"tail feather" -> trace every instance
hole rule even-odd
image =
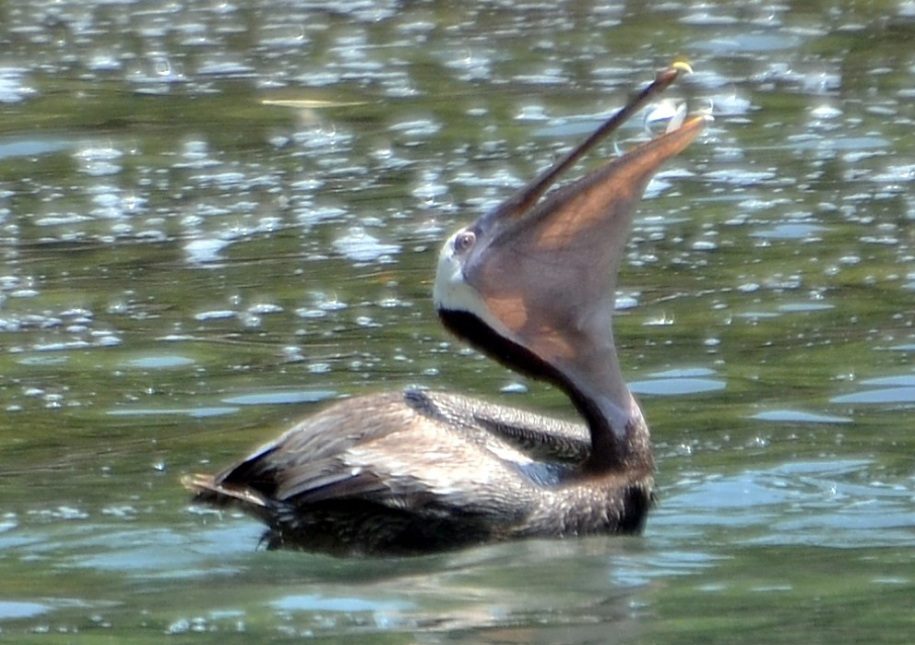
[[[205,474],[190,474],[182,477],[181,482],[183,486],[194,494],[193,499],[194,503],[204,503],[216,506],[224,506],[232,504],[238,504],[247,511],[262,515],[270,505],[268,499],[257,491],[249,487],[239,486],[217,482],[214,476]]]

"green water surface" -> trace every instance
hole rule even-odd
[[[0,638],[16,642],[259,642],[317,637],[331,642],[670,643],[908,643],[915,635],[915,12],[912,1],[772,3],[499,2],[40,1],[0,3]],[[625,373],[642,402],[657,448],[659,502],[642,537],[522,542],[409,559],[354,559],[258,550],[259,526],[241,515],[192,507],[178,480],[185,473],[219,468],[335,398],[413,384],[467,393],[552,414],[573,414],[561,394],[505,370],[451,339],[436,323],[429,296],[437,248],[449,232],[495,204],[601,122],[632,91],[678,56],[696,68],[667,97],[716,116],[701,139],[660,173],[640,211],[622,270],[616,331]],[[582,166],[586,167],[643,137],[665,110],[656,105]]]

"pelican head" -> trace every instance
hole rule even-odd
[[[565,390],[592,427],[592,438],[596,443],[595,424],[603,426],[616,441],[626,441],[632,426],[644,426],[640,410],[621,376],[612,331],[616,279],[635,209],[650,179],[663,163],[686,148],[700,132],[706,118],[698,115],[543,197],[555,180],[591,147],[671,83],[684,68],[676,65],[660,73],[657,79],[581,144],[516,194],[468,226],[458,230],[445,242],[439,257],[433,296],[436,308],[445,326],[497,360],[524,373],[551,381]]]

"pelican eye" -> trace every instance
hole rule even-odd
[[[453,246],[455,252],[462,253],[466,251],[472,247],[476,240],[476,236],[474,232],[469,230],[465,230],[457,234],[454,239]]]

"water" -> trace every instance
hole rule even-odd
[[[390,642],[910,642],[915,630],[911,608],[915,581],[915,367],[914,59],[915,6],[910,2],[774,4],[600,3],[192,2],[29,2],[0,6],[0,486],[0,635],[18,641],[127,640],[250,641],[308,636]],[[178,477],[224,464],[331,399],[410,384],[467,392],[556,414],[569,413],[561,395],[504,370],[453,341],[436,325],[429,299],[435,253],[446,233],[495,203],[600,122],[627,94],[678,55],[688,57],[697,71],[668,94],[717,115],[706,136],[655,179],[639,215],[620,281],[618,332],[625,371],[640,395],[656,440],[660,502],[642,537],[523,542],[410,559],[339,560],[318,555],[259,551],[259,526],[242,516],[189,507]],[[673,111],[662,103],[603,148],[608,156]]]

